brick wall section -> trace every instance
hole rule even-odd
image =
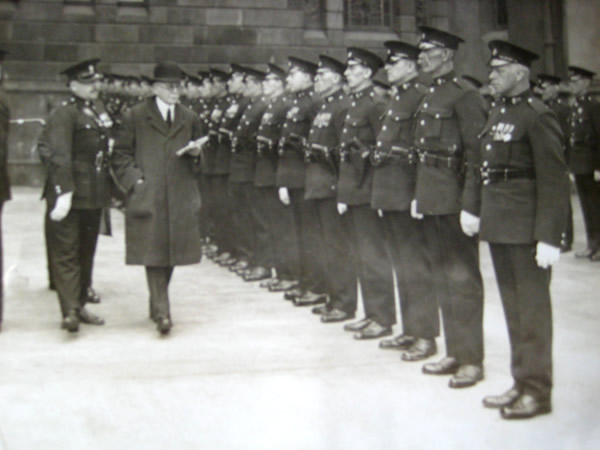
[[[212,66],[225,67],[234,62],[262,67],[269,61],[284,65],[289,54],[315,60],[320,52],[343,58],[347,45],[361,45],[383,54],[382,41],[397,38],[391,30],[365,33],[343,30],[343,0],[326,0],[323,15],[324,29],[305,29],[304,0],[148,0],[148,7],[120,7],[117,0],[96,0],[94,5],[75,6],[59,0],[22,0],[18,2],[0,2],[0,46],[9,50],[10,54],[4,64],[4,84],[13,101],[13,117],[45,117],[53,101],[47,100],[65,95],[65,82],[58,73],[68,65],[87,58],[99,57],[103,60],[100,69],[119,73],[150,75],[153,65],[160,60],[174,60],[191,72]],[[36,157],[32,150],[37,133],[20,128],[11,131],[11,160],[15,162],[34,161]],[[401,36],[408,39],[416,39],[416,29],[414,0],[403,0],[401,4]],[[435,21],[447,21],[447,0],[433,1],[430,13]]]

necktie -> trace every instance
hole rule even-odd
[[[169,108],[167,112],[166,122],[168,127],[170,128],[172,124],[172,122],[171,109]]]

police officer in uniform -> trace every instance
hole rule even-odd
[[[265,279],[270,277],[270,271],[267,267],[271,258],[269,252],[267,227],[258,211],[257,199],[258,193],[254,186],[257,141],[256,137],[261,118],[268,105],[262,91],[262,82],[265,76],[264,72],[248,67],[244,67],[244,95],[251,102],[246,106],[235,130],[232,141],[232,151],[229,184],[236,187],[236,212],[234,217],[238,217],[239,224],[238,235],[245,235],[245,241],[247,266],[242,268],[240,272],[245,281],[256,281]]]
[[[43,193],[47,203],[46,222],[46,234],[52,277],[59,298],[63,320],[62,327],[70,332],[78,331],[80,322],[89,324],[102,325],[104,321],[87,310],[85,304],[88,298],[87,290],[91,283],[93,263],[100,223],[102,208],[108,206],[110,199],[110,187],[107,160],[109,131],[113,123],[97,102],[98,96],[97,82],[102,78],[95,68],[100,59],[91,59],[68,68],[61,73],[68,77],[68,84],[73,97],[50,115],[37,147],[47,163],[47,177]]]
[[[247,249],[237,233],[236,221],[231,219],[235,211],[235,187],[229,182],[231,154],[232,150],[231,145],[234,131],[245,108],[251,100],[243,96],[244,84],[244,72],[242,66],[233,63],[227,82],[227,88],[229,93],[227,106],[220,121],[218,132],[219,143],[216,154],[214,174],[218,176],[219,204],[217,212],[217,223],[223,228],[225,251],[229,255],[228,259],[222,258],[218,259],[219,264],[237,269],[246,269],[248,262],[244,259],[244,253]]]
[[[420,53],[418,61],[422,71],[433,79],[417,113],[414,143],[418,153],[417,178],[412,213],[414,218],[422,218],[426,240],[426,246],[432,266],[433,285],[441,309],[445,334],[447,356],[439,362],[424,364],[423,373],[437,375],[452,374],[449,385],[452,389],[472,386],[483,378],[483,285],[479,267],[478,240],[475,233],[464,234],[461,224],[476,220],[477,204],[477,168],[479,163],[478,134],[485,124],[486,106],[482,97],[471,85],[456,76],[454,69],[454,55],[462,39],[452,34],[429,27],[421,27]]]
[[[507,42],[495,40],[488,43],[492,52],[490,80],[492,87],[503,97],[491,111],[486,125],[481,134],[481,181],[480,238],[489,242],[492,258],[506,318],[511,346],[511,370],[514,381],[513,387],[504,394],[486,397],[483,402],[486,407],[501,408],[501,416],[506,419],[521,419],[551,412],[552,368],[552,321],[550,291],[550,266],[560,258],[560,242],[567,218],[565,214],[569,199],[569,180],[563,152],[563,136],[557,116],[529,91],[529,67],[537,55]],[[475,222],[473,232],[479,227]]]
[[[0,330],[2,325],[3,315],[3,261],[2,232],[1,219],[3,203],[11,198],[10,186],[7,167],[8,153],[8,137],[10,114],[10,109],[5,91],[0,86]],[[4,49],[0,49],[0,63],[3,61],[7,53]],[[2,68],[0,65],[0,82],[2,79]]]
[[[290,288],[298,281],[294,279],[293,266],[291,269],[281,255],[285,254],[286,249],[279,247],[282,241],[279,237],[280,231],[285,229],[285,223],[281,223],[281,218],[286,216],[286,208],[279,200],[276,185],[276,174],[279,156],[278,151],[278,144],[289,107],[289,99],[285,93],[285,82],[286,74],[285,70],[275,64],[268,64],[267,72],[263,81],[263,93],[268,106],[261,117],[257,132],[256,157],[256,167],[254,177],[254,183],[257,193],[257,204],[254,211],[257,216],[257,221],[266,224],[267,239],[265,251],[270,255],[269,268],[275,268],[275,276],[260,283],[260,287],[267,288],[276,284],[286,283]]]
[[[318,102],[313,93],[313,79],[317,69],[317,64],[295,57],[288,57],[289,68],[286,80],[286,87],[290,95],[290,106],[286,114],[286,120],[283,125],[279,146],[279,158],[277,172],[277,182],[279,198],[288,212],[286,218],[288,225],[280,231],[281,248],[284,252],[281,256],[289,267],[295,266],[295,278],[299,283],[298,291],[294,292],[295,296],[311,293],[320,294],[324,292],[323,264],[321,238],[314,202],[304,200],[305,186],[305,171],[304,152],[309,131],[317,112]],[[281,291],[282,284],[271,286],[270,290]],[[288,295],[287,299],[294,298]]]
[[[569,84],[573,97],[570,105],[567,126],[567,141],[569,160],[569,169],[574,174],[576,186],[580,201],[583,214],[587,239],[587,249],[577,252],[575,256],[581,258],[588,258],[593,261],[600,261],[600,104],[591,97],[587,91],[595,74],[584,68],[569,65]]]
[[[210,255],[217,262],[231,258],[232,247],[230,238],[228,212],[223,206],[228,204],[228,200],[226,188],[226,176],[216,172],[216,159],[219,147],[219,128],[224,112],[228,107],[229,101],[226,83],[229,77],[228,73],[212,67],[209,71],[210,83],[210,90],[213,101],[207,123],[209,140],[203,149],[202,160],[202,173],[207,183],[208,192],[206,197],[207,205],[203,200],[203,206],[208,208],[208,213],[215,224],[215,240],[217,248],[214,255]]]
[[[402,324],[402,335],[380,341],[379,346],[383,349],[407,349],[401,359],[408,361],[419,361],[436,353],[435,337],[439,335],[438,309],[434,291],[430,287],[431,266],[425,247],[423,223],[411,217],[410,205],[413,198],[416,180],[416,156],[413,149],[414,115],[428,89],[419,81],[417,61],[419,50],[417,46],[397,41],[388,41],[383,44],[387,50],[386,72],[389,80],[395,88],[395,93],[388,105],[382,126],[377,137],[377,147],[371,159],[375,167],[371,203],[383,218],[388,246],[395,270],[399,293]]]
[[[390,335],[395,321],[393,271],[387,254],[383,237],[383,224],[376,211],[370,207],[373,171],[369,158],[375,146],[377,134],[380,130],[385,109],[385,101],[375,93],[372,79],[384,63],[376,54],[362,48],[350,47],[347,51],[347,66],[344,73],[350,90],[349,98],[350,104],[345,117],[340,143],[340,170],[338,183],[337,206],[339,215],[347,215],[350,223],[358,274],[364,306],[365,318],[354,323],[346,324],[343,330],[354,332],[354,339],[372,339]],[[348,303],[334,308],[320,318],[324,322],[335,322],[355,318],[355,306]]]
[[[327,291],[330,300],[324,305],[313,308],[313,312],[322,315],[334,309],[355,311],[357,301],[356,274],[349,224],[347,215],[340,216],[337,211],[337,192],[339,147],[347,111],[349,107],[349,99],[342,89],[344,78],[345,64],[326,55],[320,55],[314,86],[316,93],[321,96],[322,101],[309,133],[306,151],[305,199],[314,202],[321,231],[326,268]],[[326,301],[326,295],[304,294],[293,298],[294,303],[299,306],[319,304]]]

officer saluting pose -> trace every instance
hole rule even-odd
[[[98,103],[98,82],[101,78],[96,69],[99,58],[82,62],[63,71],[68,78],[68,84],[73,97],[54,112],[49,119],[38,144],[39,151],[47,165],[47,178],[43,193],[47,202],[46,231],[49,259],[53,281],[59,298],[63,318],[62,327],[70,332],[78,332],[79,322],[101,325],[105,322],[85,309],[85,304],[88,299],[88,288],[91,283],[93,263],[100,223],[102,208],[107,207],[110,200],[110,187],[107,160],[109,130],[113,123]]]
[[[477,182],[474,168],[478,166],[478,134],[485,126],[486,112],[485,102],[479,93],[465,81],[458,79],[454,72],[454,55],[462,39],[449,33],[428,27],[421,27],[419,63],[423,72],[434,78],[417,112],[414,142],[419,156],[413,213],[413,218],[424,214],[423,223],[427,247],[432,265],[433,283],[442,313],[446,344],[447,357],[436,363],[428,363],[423,368],[424,373],[437,375],[454,374],[449,383],[451,389],[472,386],[483,378],[483,332],[482,328],[483,310],[483,286],[479,267],[478,240],[472,231],[462,232],[461,222],[472,221],[477,210]]]
[[[483,185],[481,191],[480,238],[489,242],[495,271],[507,322],[511,348],[511,364],[514,386],[503,395],[486,397],[483,401],[485,406],[500,409],[504,419],[526,418],[550,412],[552,380],[552,324],[550,290],[550,266],[559,259],[561,234],[566,224],[569,195],[569,183],[562,145],[563,137],[556,115],[529,91],[529,66],[538,55],[503,41],[491,41],[489,45],[492,52],[490,82],[495,91],[504,96],[503,101],[491,110],[487,123],[481,135],[481,172]]]

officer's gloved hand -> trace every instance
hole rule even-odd
[[[347,209],[348,209],[347,204],[338,202],[337,205],[337,209],[339,214],[342,215],[345,213],[346,213]]]
[[[278,191],[279,198],[282,203],[287,206],[291,203],[288,190],[286,187],[280,187]]]
[[[58,196],[54,207],[50,214],[51,220],[56,221],[61,221],[66,217],[69,212],[71,208],[72,198],[73,192],[68,192]]]
[[[419,220],[423,219],[423,214],[419,213],[418,210],[417,200],[415,199],[414,198],[411,202],[411,214],[412,218]]]
[[[600,170],[595,170],[594,173],[594,179],[596,182],[600,182]]]
[[[540,241],[537,243],[536,254],[536,261],[538,266],[544,269],[548,268],[559,260],[560,256],[560,247],[556,247],[546,243]]]
[[[466,211],[462,210],[460,214],[460,223],[463,233],[470,237],[471,237],[479,233],[480,223],[480,218]]]

